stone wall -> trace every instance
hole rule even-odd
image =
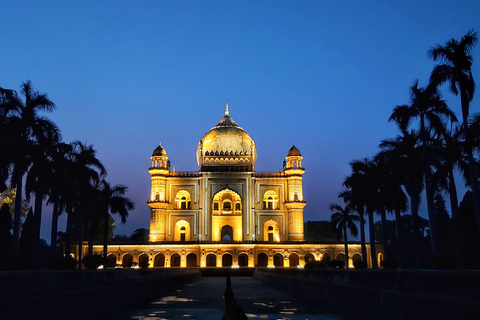
[[[199,269],[162,269],[146,270],[132,269],[126,270],[118,269],[110,270],[54,271],[26,271],[0,272],[0,319],[114,319],[130,308],[140,307],[159,296],[187,283],[191,283],[200,277]]]
[[[388,270],[277,270],[258,270],[254,273],[254,277],[274,287],[291,292],[295,296],[310,304],[316,306],[321,313],[328,312],[336,313],[349,319],[480,319],[480,271]]]

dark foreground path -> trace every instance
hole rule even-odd
[[[148,308],[127,314],[120,320],[161,320],[165,319],[174,320],[178,319],[205,320],[222,319],[224,312],[224,303],[223,294],[226,288],[226,277],[204,277],[191,284],[166,296],[160,298],[152,303]],[[288,294],[266,286],[261,282],[250,277],[231,277],[232,288],[238,303],[250,319],[280,319],[285,320],[289,319],[296,320],[302,319],[333,320],[341,320],[341,318],[334,315],[325,314],[322,310],[317,310],[303,305]]]

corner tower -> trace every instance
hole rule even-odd
[[[165,149],[160,145],[154,150],[151,158],[153,163],[149,169],[149,173],[151,174],[151,195],[148,204],[151,209],[150,228],[150,235],[149,240],[153,242],[165,240],[166,224],[166,210],[168,205],[166,191],[166,178],[170,171],[170,164]]]
[[[287,179],[287,197],[285,205],[286,205],[288,212],[288,239],[295,241],[304,241],[303,216],[303,209],[306,203],[303,199],[303,194],[302,177],[305,170],[302,166],[301,160],[303,159],[299,150],[294,144],[289,150],[285,159],[283,171]]]

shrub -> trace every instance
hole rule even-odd
[[[104,260],[103,256],[97,254],[93,254],[93,255],[86,256],[82,261],[86,269],[93,270],[97,269],[100,265],[104,264]]]
[[[304,268],[307,269],[324,269],[328,267],[328,266],[326,261],[312,261],[314,262],[309,262],[305,264]]]
[[[345,266],[345,262],[342,260],[333,260],[329,262],[328,261],[328,266],[332,268],[338,269],[346,267]]]
[[[400,266],[399,265],[398,261],[392,260],[384,260],[379,264],[385,269],[396,269]]]
[[[368,267],[367,263],[361,260],[357,261],[354,261],[353,264],[355,269],[366,269]]]

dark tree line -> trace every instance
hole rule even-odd
[[[362,246],[362,258],[366,260],[365,235],[364,224],[367,219],[369,226],[369,243],[377,241],[383,244],[386,262],[395,262],[404,268],[447,267],[480,267],[480,260],[478,234],[480,230],[480,189],[479,185],[480,115],[470,115],[470,105],[476,88],[471,69],[473,61],[472,50],[477,41],[477,33],[471,30],[459,40],[451,39],[443,45],[436,45],[428,51],[428,56],[437,63],[433,68],[428,82],[423,88],[416,79],[410,89],[410,101],[406,104],[396,106],[388,120],[396,124],[400,133],[395,137],[381,141],[378,153],[370,158],[355,160],[350,163],[352,173],[345,178],[342,191],[339,196],[345,203],[344,207],[332,207],[336,212],[332,217],[332,221],[338,218],[339,209],[355,211],[360,223],[360,231]],[[444,87],[460,98],[461,116],[459,121],[444,99],[441,92]],[[457,195],[457,185],[463,182],[468,190],[460,204]],[[428,220],[421,219],[419,211],[422,199],[426,199]],[[377,267],[376,251],[372,245],[371,255],[373,269]],[[336,224],[346,234],[347,228],[356,233],[356,228],[350,228],[348,223]],[[374,225],[374,214],[380,215],[380,221]],[[444,203],[447,196],[450,204],[449,211]],[[395,217],[392,221],[386,220],[389,213]],[[464,179],[458,181],[459,176]]]
[[[31,82],[27,81],[21,85],[20,95],[14,90],[0,88],[0,192],[15,193],[15,200],[11,203],[4,202],[0,212],[0,246],[12,254],[3,256],[12,258],[2,264],[1,268],[32,268],[45,267],[39,264],[45,254],[53,258],[59,250],[58,237],[58,217],[65,213],[67,217],[67,227],[64,234],[65,250],[63,258],[70,258],[72,244],[81,244],[84,239],[88,241],[88,255],[92,254],[94,236],[100,232],[104,234],[104,245],[106,250],[111,214],[119,213],[123,224],[128,216],[128,211],[134,208],[133,202],[125,196],[128,187],[121,185],[111,186],[106,179],[106,170],[98,158],[92,145],[87,145],[79,141],[68,143],[63,142],[59,128],[50,120],[44,116],[44,112],[52,112],[56,107],[47,95],[34,91]],[[40,238],[40,229],[42,221],[42,209],[44,203],[50,204],[52,209],[52,227],[49,252],[42,251],[45,245]],[[22,224],[22,203],[26,201],[33,204]],[[10,205],[14,207],[13,220],[8,213]],[[79,249],[78,263],[81,267],[82,253]]]

